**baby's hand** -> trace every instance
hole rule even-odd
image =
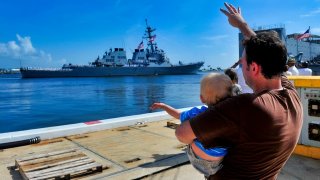
[[[150,108],[151,110],[162,109],[164,106],[164,104],[162,103],[154,103]]]

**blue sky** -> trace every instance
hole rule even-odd
[[[207,66],[227,68],[238,58],[238,30],[229,25],[226,18],[219,10],[224,1],[210,0],[171,1],[165,0],[158,1],[142,0],[137,1],[127,0],[32,0],[2,0],[0,4],[0,68],[14,68],[22,66],[37,67],[61,67],[63,63],[87,64],[110,48],[123,47],[127,50],[127,57],[131,58],[132,52],[141,41],[145,28],[145,21],[147,17],[149,25],[156,28],[158,47],[165,50],[172,63],[197,61],[204,60]],[[311,33],[320,35],[320,0],[281,0],[266,0],[262,1],[252,0],[245,0],[237,1],[233,0],[229,2],[242,8],[243,15],[251,27],[265,26],[283,23],[286,28],[287,34],[304,32],[311,25]]]

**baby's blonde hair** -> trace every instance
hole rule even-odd
[[[218,73],[210,73],[208,74],[202,78],[201,83],[200,92],[203,99],[204,103],[208,105],[212,105],[216,103],[222,99],[232,95],[232,85],[233,85],[231,80],[227,75]]]

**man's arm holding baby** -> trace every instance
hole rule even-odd
[[[184,122],[178,126],[175,132],[175,134],[178,140],[183,143],[187,144],[191,144],[196,137],[191,127],[190,122],[191,121],[186,121]]]

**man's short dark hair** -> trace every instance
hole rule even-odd
[[[265,78],[270,79],[275,76],[279,76],[285,71],[285,67],[287,59],[287,50],[285,45],[283,44],[278,35],[276,31],[267,31],[265,32],[257,33],[257,35],[249,39],[244,41],[244,45],[246,53],[247,59],[247,63],[248,65],[254,62],[261,66],[262,70],[262,74],[263,74]]]

